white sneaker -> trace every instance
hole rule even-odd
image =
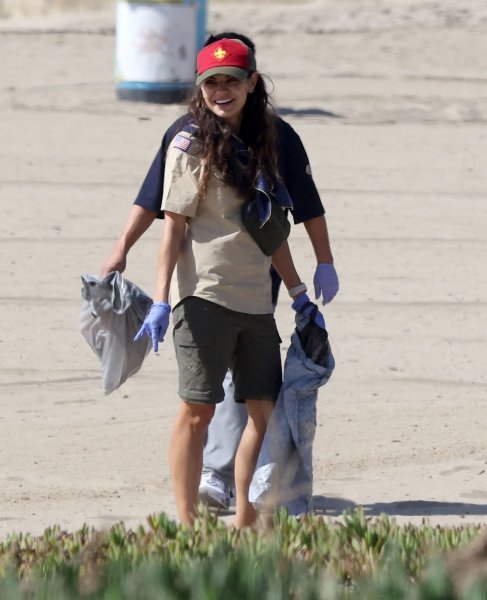
[[[206,473],[202,473],[198,493],[199,500],[210,507],[228,509],[230,502],[230,495],[225,483],[212,472],[208,472]]]

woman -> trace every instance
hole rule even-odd
[[[268,421],[281,384],[280,342],[273,315],[269,269],[271,260],[295,300],[293,307],[300,311],[309,300],[292,262],[287,241],[270,257],[265,256],[243,226],[240,215],[243,202],[253,196],[258,175],[263,173],[268,181],[278,182],[275,123],[264,81],[257,71],[253,51],[238,39],[222,39],[203,48],[198,55],[197,91],[189,107],[193,125],[175,136],[167,152],[163,202],[166,223],[159,255],[154,303],[138,335],[150,334],[155,350],[167,331],[170,311],[169,292],[173,271],[177,265],[177,276],[172,291],[174,339],[179,370],[179,394],[182,399],[171,436],[169,459],[179,519],[190,526],[194,519],[205,434],[218,402],[224,399],[223,380],[229,367],[233,369],[237,401],[246,403],[248,419],[235,459],[236,527],[252,526],[258,516],[248,500],[248,491]]]

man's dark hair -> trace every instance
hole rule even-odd
[[[222,39],[235,39],[239,40],[252,50],[255,55],[256,52],[255,45],[251,39],[244,35],[236,32],[223,32],[215,35],[211,34],[204,43],[204,47]]]

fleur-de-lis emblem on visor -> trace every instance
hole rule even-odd
[[[220,47],[218,47],[213,54],[213,55],[216,59],[221,61],[222,60],[228,55],[227,51]]]

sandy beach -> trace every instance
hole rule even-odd
[[[315,505],[319,513],[334,518],[345,508],[361,505],[371,517],[384,512],[401,521],[419,523],[424,517],[437,524],[487,523],[487,282],[485,260],[487,253],[487,8],[483,0],[365,0],[320,0],[305,2],[209,2],[208,30],[237,29],[255,39],[260,70],[272,77],[278,109],[303,138],[326,210],[342,290],[324,312],[337,365],[333,378],[320,390],[315,455]],[[2,269],[0,275],[0,539],[15,530],[38,534],[53,523],[72,531],[84,523],[105,528],[120,520],[134,526],[156,511],[176,516],[166,457],[169,433],[178,403],[173,343],[163,343],[158,355],[150,354],[140,372],[107,398],[101,394],[99,364],[78,330],[81,273],[96,274],[111,249],[167,126],[185,109],[181,106],[117,101],[114,80],[115,17],[112,9],[93,12],[16,15],[0,21],[2,59],[0,93],[0,180]],[[125,275],[152,295],[162,223],[156,222],[130,254]],[[291,246],[299,271],[310,288],[314,270],[313,250],[302,225],[292,228]],[[285,293],[276,310],[284,357],[295,320]]]

